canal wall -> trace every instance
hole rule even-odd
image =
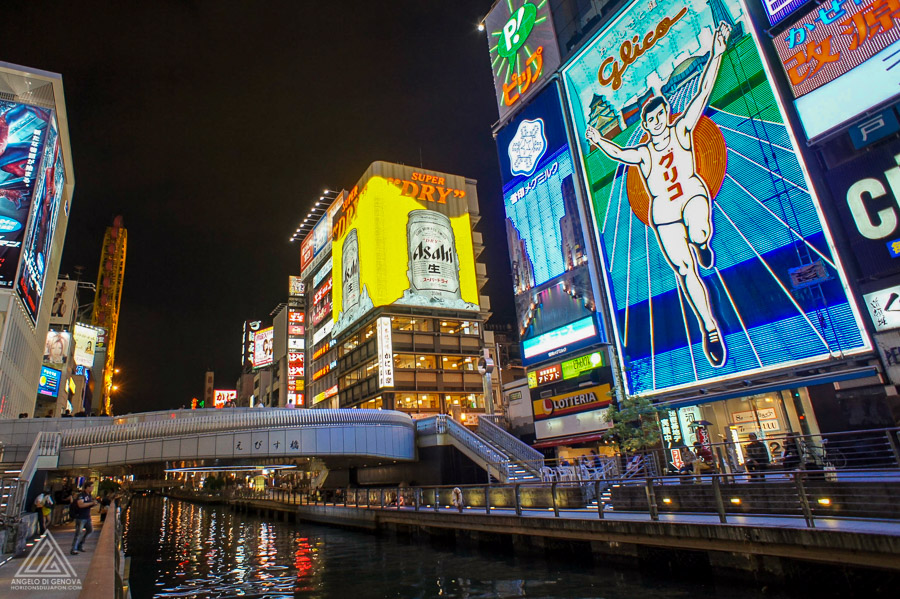
[[[263,499],[235,499],[225,501],[232,509],[278,519],[344,527],[375,534],[498,551],[598,565],[634,568],[666,575],[747,580],[756,584],[820,590],[828,595],[871,596],[886,588],[896,589],[900,578],[900,537],[887,534],[778,526],[754,526],[738,524],[707,524],[659,521],[534,517],[479,513],[469,509],[465,513],[376,509],[314,505],[294,505]]]

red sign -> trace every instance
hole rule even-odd
[[[793,95],[798,98],[830,82],[865,62],[900,38],[900,0],[858,0],[832,0],[814,8],[800,18],[787,30],[772,41],[790,81]]]
[[[311,232],[303,241],[301,245],[301,271],[305,270],[309,266],[313,259],[314,255],[314,242],[313,235]]]
[[[545,384],[559,380],[562,378],[562,372],[560,364],[556,364],[551,366],[537,370],[536,374],[538,386],[539,385]]]
[[[314,304],[318,304],[331,292],[333,284],[333,280],[331,276],[329,276],[320,288],[315,292],[314,297]]]
[[[305,320],[305,316],[303,312],[299,311],[289,310],[288,315],[288,319],[290,323],[297,324],[304,324]]]

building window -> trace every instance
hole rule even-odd
[[[383,409],[383,399],[381,395],[358,406],[359,408],[366,409],[376,409],[380,410]]]
[[[411,354],[394,354],[394,362],[395,368],[402,369],[412,369],[416,367],[416,363],[415,356]]]
[[[417,317],[407,317],[391,316],[392,328],[399,331],[408,331],[429,332],[434,330],[432,320],[429,318]]]
[[[471,356],[454,356],[441,356],[441,368],[445,370],[451,370],[464,371],[462,370],[473,371],[476,369],[476,359]]]

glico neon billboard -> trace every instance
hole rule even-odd
[[[858,309],[849,296],[846,279],[793,137],[760,56],[759,45],[740,0],[683,0],[674,3],[640,0],[621,12],[565,69],[563,75],[591,201],[618,348],[625,363],[627,391],[632,394],[657,394],[871,351]]]

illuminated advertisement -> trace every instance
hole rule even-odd
[[[883,331],[891,329],[900,328],[900,286],[894,286],[889,288],[866,294],[864,296],[865,305],[876,331]]]
[[[390,388],[394,387],[394,365],[392,345],[392,330],[390,317],[384,316],[377,319],[377,335],[378,365],[379,371],[378,376],[380,388]]]
[[[305,373],[305,315],[303,311],[293,308],[288,309],[287,362],[287,376],[288,404],[303,406],[303,395],[297,393],[297,381],[301,383],[300,389],[302,392],[302,384]]]
[[[258,331],[254,335],[254,368],[261,368],[273,364],[274,346],[274,327],[269,327]]]
[[[599,409],[607,407],[611,403],[610,385],[600,385],[553,397],[533,400],[534,417],[536,421],[587,411]]]
[[[808,2],[808,0],[762,0],[763,6],[769,21],[769,24],[773,26],[782,21],[796,10]]]
[[[261,321],[244,321],[242,336],[242,365],[251,367],[254,363],[255,341],[255,334],[261,327]]]
[[[49,330],[46,337],[43,361],[48,364],[55,365],[63,365],[67,362],[71,341],[71,334],[67,332],[61,332]]]
[[[313,339],[313,345],[316,345],[323,340],[327,336],[332,333],[334,326],[334,321],[328,319],[323,325],[314,332]]]
[[[518,0],[499,0],[485,19],[484,24],[488,40],[496,96],[501,120],[513,109],[526,103],[525,99],[531,95],[549,79],[561,62],[549,3],[545,0],[526,1]]]
[[[236,400],[237,396],[236,390],[214,390],[213,395],[213,403],[215,408],[223,408],[230,403],[233,405]]]
[[[824,174],[839,215],[839,224],[846,234],[850,251],[845,253],[845,259],[855,261],[860,275],[864,278],[877,278],[900,272],[900,168],[896,156],[900,155],[900,142],[894,141],[847,163],[826,170]]]
[[[38,389],[39,394],[45,395],[53,397],[57,397],[59,390],[61,375],[61,371],[43,366],[42,365]]]
[[[332,312],[333,306],[332,299],[333,277],[329,276],[324,283],[316,291],[314,295],[313,302],[310,318],[313,326],[317,325],[327,316]]]
[[[314,227],[301,244],[301,270],[305,270],[313,261],[330,244],[332,237],[332,226],[334,217],[338,214],[343,202],[344,196],[342,192],[328,208]]]
[[[512,271],[519,331],[523,344],[524,365],[529,365],[554,357],[550,353],[560,349],[562,354],[577,349],[571,342],[580,342],[579,347],[605,339],[605,334],[592,317],[596,303],[589,272],[588,255],[576,197],[573,164],[562,116],[559,93],[555,85],[542,92],[497,135],[506,215],[506,228]],[[578,330],[586,335],[576,339],[571,335],[573,322],[587,324]]]
[[[335,221],[332,249],[333,306],[334,335],[338,334],[375,307],[393,304],[475,311],[479,310],[473,246],[465,178],[384,162],[373,162],[345,200],[340,217]]]
[[[43,155],[52,112],[42,108],[4,101],[0,101],[0,198],[0,288],[12,288],[22,247],[22,241],[32,205],[32,199],[39,176],[40,163]]]
[[[327,275],[331,274],[332,266],[331,262],[327,262],[313,275],[313,288],[317,288]]]
[[[36,321],[44,290],[45,280],[51,257],[52,243],[57,221],[64,184],[64,169],[55,118],[50,123],[31,205],[29,221],[23,244],[22,259],[22,266],[16,286],[16,291],[33,323]]]
[[[606,277],[616,337],[630,394],[649,394],[694,386],[871,351],[857,307],[849,298],[845,277],[792,137],[761,60],[757,44],[739,0],[689,0],[672,4],[642,0],[625,9],[564,71]]]
[[[539,386],[553,383],[562,380],[567,380],[575,378],[586,372],[608,365],[605,351],[598,351],[555,364],[544,366],[528,371],[527,378],[529,388],[535,388]]]
[[[313,403],[315,404],[325,400],[338,394],[338,387],[339,386],[335,385],[318,394],[313,398]]]
[[[301,242],[301,272],[305,270],[312,262],[314,255],[314,247],[312,234],[310,234]]]
[[[773,42],[795,98],[795,105],[808,138],[812,139],[840,125],[873,107],[897,95],[900,82],[900,69],[895,68],[900,62],[900,28],[896,22],[900,17],[900,11],[895,0],[830,0],[816,6],[792,23],[791,27],[774,38]]]
[[[295,297],[304,295],[305,291],[305,285],[301,277],[295,276],[289,276],[289,294],[291,297]]]
[[[93,367],[95,351],[97,347],[99,330],[79,323],[74,326],[73,339],[75,344],[74,355],[75,364],[89,368]]]
[[[70,325],[76,299],[76,282],[71,280],[59,279],[57,282],[50,315],[50,325]]]

